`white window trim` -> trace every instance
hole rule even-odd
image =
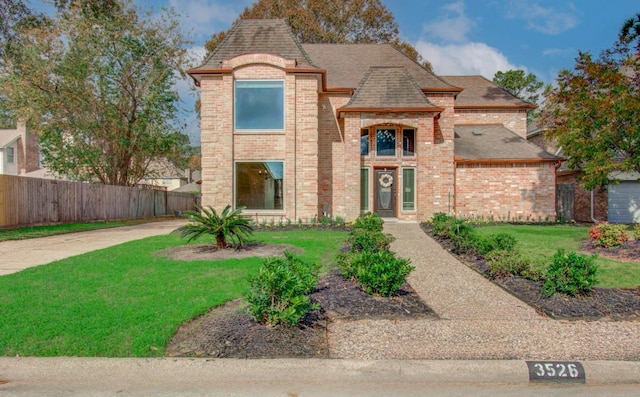
[[[402,183],[402,189],[400,197],[401,203],[400,210],[404,213],[417,213],[417,167],[401,167]],[[413,209],[409,210],[404,210],[404,193],[405,187],[404,170],[409,169],[413,170]]]

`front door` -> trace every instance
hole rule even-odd
[[[381,217],[396,217],[396,190],[395,186],[397,181],[395,169],[375,169],[374,190],[374,212]]]

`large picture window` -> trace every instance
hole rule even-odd
[[[235,197],[236,207],[243,206],[250,210],[283,210],[283,194],[284,170],[282,161],[268,161],[264,162],[236,162],[235,182],[236,192]]]
[[[376,152],[377,156],[395,156],[396,142],[395,129],[377,129],[376,134]]]
[[[275,80],[273,81],[235,81],[235,129],[240,130],[284,130],[284,82]]]

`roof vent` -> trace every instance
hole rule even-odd
[[[480,136],[484,134],[480,131],[475,130],[471,132],[473,133],[472,134],[475,136]]]

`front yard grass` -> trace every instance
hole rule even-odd
[[[158,250],[186,244],[177,234],[148,238],[69,258],[0,277],[0,355],[13,356],[86,356],[129,357],[162,356],[171,337],[181,324],[217,306],[246,294],[248,290],[247,276],[255,272],[262,263],[262,258],[234,259],[214,261],[183,261],[168,259],[155,254]],[[252,240],[269,243],[286,244],[302,248],[301,259],[326,264],[333,260],[347,237],[347,232],[301,230],[289,232],[256,232]],[[198,243],[215,241],[202,239]]]
[[[494,225],[492,226],[482,226],[477,229],[482,236],[499,233],[508,233],[512,235],[518,240],[517,247],[522,253],[524,257],[537,264],[549,264],[552,257],[559,248],[562,248],[580,253],[582,242],[589,238],[588,234],[589,226],[559,225],[548,226],[528,225]],[[620,261],[598,256],[595,262],[599,266],[597,286],[607,288],[634,288],[640,286],[640,264]]]

